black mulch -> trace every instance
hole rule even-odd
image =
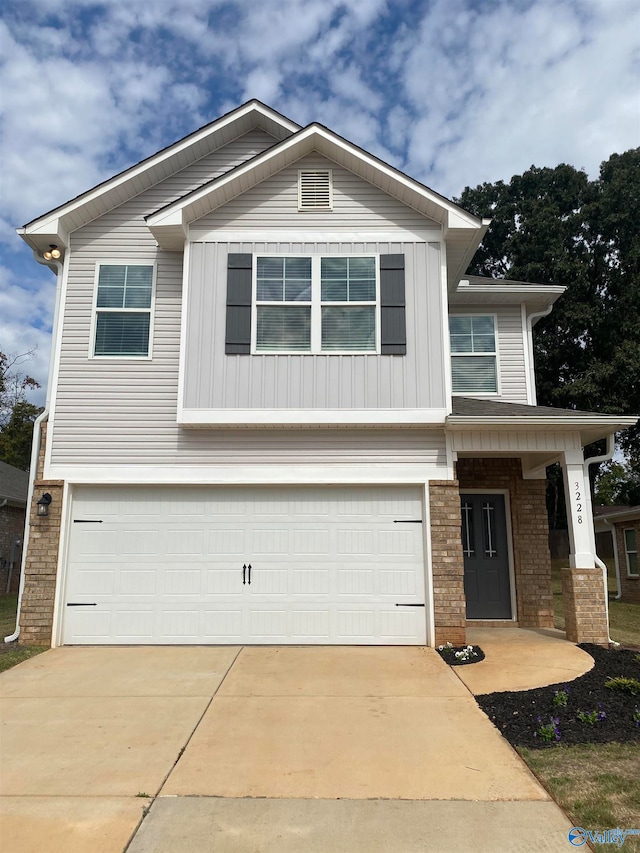
[[[472,654],[467,660],[455,657],[455,653],[464,650],[466,646],[454,646],[450,648],[436,648],[436,650],[446,663],[452,666],[459,666],[477,663],[485,659],[485,655],[482,649],[478,646],[472,646]]]
[[[607,677],[623,676],[640,680],[640,662],[636,659],[639,652],[626,649],[608,649],[590,644],[581,644],[580,647],[594,658],[595,664],[592,670],[573,681],[525,691],[503,692],[477,696],[476,700],[481,708],[512,745],[533,748],[542,748],[560,743],[566,744],[620,742],[640,742],[640,726],[633,718],[635,711],[640,711],[640,696],[604,687]],[[594,711],[607,715],[593,724],[580,721],[577,714],[581,711],[587,714]],[[549,731],[558,730],[560,740],[544,741],[539,731],[541,725],[550,726]],[[563,689],[567,694],[567,703],[565,707],[554,704],[554,695]]]

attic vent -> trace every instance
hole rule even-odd
[[[299,210],[331,210],[333,206],[332,189],[332,170],[317,170],[311,171],[299,170],[298,203]]]

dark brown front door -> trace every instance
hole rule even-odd
[[[466,599],[466,614],[468,619],[510,619],[512,615],[507,535],[504,496],[497,494],[473,494],[463,493],[461,497],[462,523],[462,540],[464,559],[464,583]]]

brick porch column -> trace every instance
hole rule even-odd
[[[466,643],[466,601],[464,591],[464,566],[461,533],[461,516],[458,480],[448,481],[430,481],[429,486],[431,547],[435,628],[435,642],[437,646],[449,641],[455,645],[460,645]]]
[[[566,637],[570,641],[576,643],[590,643],[608,646],[608,631],[603,573],[600,568],[563,568],[562,573],[562,590]]]

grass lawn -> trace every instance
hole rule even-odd
[[[7,644],[3,642],[4,637],[12,634],[15,628],[17,601],[17,594],[2,594],[0,598],[0,673],[46,650],[46,647],[36,646],[21,646],[16,643]]]
[[[588,830],[620,829],[640,829],[640,745],[609,743],[610,744],[561,746],[540,750],[518,749],[520,754],[548,791],[566,812],[575,825]],[[626,853],[640,853],[640,837],[629,836],[620,849]],[[594,846],[599,851],[619,849],[611,844]]]
[[[518,749],[520,754],[545,787],[567,813],[574,824],[588,830],[623,829],[640,829],[640,745],[630,744],[608,743],[602,744],[559,745],[540,750]],[[621,602],[609,599],[610,637],[625,646],[640,648],[640,605]],[[565,565],[565,560],[552,560],[552,584],[554,604],[555,627],[564,630],[565,625],[562,601],[560,569]],[[640,853],[640,837],[629,836],[621,849],[630,853]],[[610,595],[616,595],[615,570],[611,561],[608,578]],[[617,849],[609,845],[595,845],[598,851]]]

